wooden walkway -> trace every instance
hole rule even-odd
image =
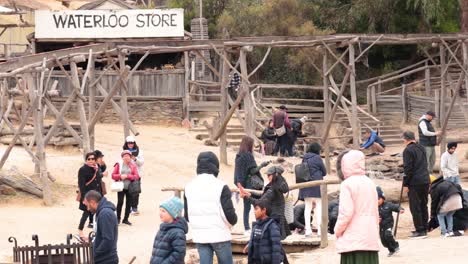
[[[303,235],[291,235],[286,239],[282,242],[284,250],[288,253],[298,253],[318,248],[320,247],[320,237],[315,236],[307,238]],[[232,244],[232,250],[234,254],[243,254],[243,249],[248,243],[250,237],[243,235],[233,234]],[[195,244],[190,238],[187,242],[187,247],[192,249],[196,248]]]

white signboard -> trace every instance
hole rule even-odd
[[[69,38],[139,38],[162,37],[184,37],[184,13],[183,9],[144,9],[140,10],[81,10],[51,11],[43,10],[35,12],[35,38],[50,38],[54,39]]]

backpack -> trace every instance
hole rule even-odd
[[[312,176],[311,178],[309,167],[307,162],[302,162],[302,163],[295,165],[294,169],[295,173],[296,183],[300,183],[307,182],[312,180]]]

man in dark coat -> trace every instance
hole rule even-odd
[[[95,235],[93,243],[93,247],[94,263],[99,264],[118,264],[119,260],[117,252],[118,226],[117,217],[115,211],[115,206],[104,197],[102,197],[100,193],[96,191],[89,191],[85,197],[85,203],[88,210],[96,215],[95,231]]]
[[[406,147],[403,153],[404,172],[405,176],[403,179],[404,192],[408,193],[409,199],[410,209],[413,219],[414,226],[416,230],[409,236],[412,238],[423,238],[427,237],[428,209],[427,202],[428,204],[429,180],[429,175],[427,167],[426,153],[423,146],[419,145],[415,140],[415,136],[413,132],[407,131],[403,133],[404,143]]]

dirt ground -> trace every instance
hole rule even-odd
[[[133,256],[137,256],[137,263],[149,263],[153,241],[159,225],[158,204],[173,194],[160,191],[163,186],[183,186],[195,175],[196,159],[199,152],[209,150],[218,154],[218,148],[205,146],[185,129],[138,125],[141,135],[137,137],[137,142],[141,149],[145,158],[144,173],[142,181],[143,191],[140,198],[140,207],[141,215],[129,217],[134,226],[119,226],[118,253],[122,263],[128,263]],[[0,262],[11,260],[12,245],[7,241],[9,236],[16,236],[20,245],[32,245],[31,234],[39,235],[40,243],[64,243],[68,233],[76,234],[81,213],[75,200],[76,178],[77,172],[83,161],[79,151],[71,148],[63,150],[50,149],[47,156],[48,170],[58,179],[54,186],[54,205],[50,207],[43,207],[41,201],[25,194],[10,197],[0,196],[0,210],[2,214],[0,226]],[[444,260],[454,260],[450,263],[462,263],[461,260],[468,257],[466,250],[460,250],[468,241],[467,237],[442,239],[434,231],[430,239],[419,241],[400,240],[402,251],[396,258],[387,258],[385,249],[381,251],[381,263],[440,263]],[[120,125],[97,125],[96,148],[104,152],[106,162],[110,168],[118,160],[123,141],[123,133]],[[339,259],[332,241],[327,249],[292,255],[295,263],[338,263]],[[34,166],[26,152],[16,147],[5,167],[17,166],[24,174],[32,174]],[[227,183],[233,186],[233,161],[236,153],[229,150],[228,157],[231,166],[221,166],[220,177]],[[399,228],[399,237],[404,239],[412,228],[410,210],[401,217]],[[242,203],[234,201],[237,209],[239,220],[233,231],[242,232]],[[107,197],[116,204],[116,193],[108,193]],[[464,149],[460,149],[459,154],[460,161],[466,162],[463,157]],[[257,156],[257,162],[273,158]],[[291,172],[286,175],[291,184],[294,180]],[[390,148],[388,153],[402,151],[398,148]],[[5,150],[6,146],[0,145],[0,154]],[[290,162],[297,163],[300,159],[292,158]],[[111,180],[107,177],[106,182],[109,187]],[[336,191],[336,187],[330,187],[330,191]]]

